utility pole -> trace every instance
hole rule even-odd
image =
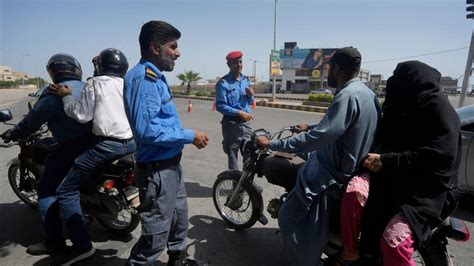
[[[276,48],[276,22],[277,0],[275,0],[274,9],[274,31],[273,46],[272,55]],[[274,102],[276,98],[275,96],[276,86],[276,78],[274,74],[272,72],[272,96],[271,101]]]
[[[470,46],[467,59],[463,80],[461,94],[459,101],[458,107],[462,107],[464,104],[465,97],[467,92],[467,89],[469,85],[469,80],[472,73],[472,69],[474,50],[474,31],[471,32],[471,37]],[[474,0],[466,0],[466,3],[471,6],[469,6],[465,9],[468,13],[466,16],[467,19],[474,19]]]

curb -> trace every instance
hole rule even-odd
[[[326,107],[316,106],[298,105],[294,105],[279,103],[270,102],[265,100],[259,100],[261,101],[257,101],[257,106],[267,107],[271,108],[275,108],[293,110],[311,112],[327,113],[326,112],[328,108]],[[173,95],[173,97],[178,98],[197,100],[210,101],[214,101],[215,97],[190,96],[182,95],[181,95]]]

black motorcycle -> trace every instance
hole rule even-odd
[[[92,221],[94,217],[106,228],[115,234],[127,234],[133,231],[139,225],[139,217],[136,208],[140,205],[138,188],[134,187],[134,177],[133,173],[134,163],[133,158],[130,154],[106,166],[81,186],[80,202],[84,217]],[[50,152],[54,150],[58,145],[57,141],[53,137],[49,136],[46,124],[38,130],[27,137],[18,140],[20,151],[17,157],[12,159],[9,163],[8,174],[9,183],[15,194],[25,203],[34,208],[38,207],[37,206],[38,197],[36,187],[44,168],[45,161]],[[0,121],[8,125],[14,125],[6,122],[12,119],[12,113],[8,110],[0,110]]]
[[[291,162],[296,156],[283,153],[278,153],[267,150],[261,150],[256,144],[257,137],[265,136],[271,139],[280,139],[284,133],[289,133],[288,138],[299,131],[297,127],[293,126],[279,130],[273,134],[261,128],[253,132],[250,140],[243,143],[243,150],[251,155],[244,163],[243,171],[228,170],[219,174],[213,186],[213,202],[220,216],[232,229],[243,230],[250,228],[258,221],[265,225],[269,221],[263,213],[264,205],[262,194],[262,190],[254,181],[255,176],[260,177],[265,176],[270,183],[283,187],[287,190],[281,197],[270,200],[267,209],[272,218],[277,218],[279,209],[286,197],[287,193],[294,185],[283,180],[296,180],[297,170],[301,164]],[[469,239],[469,232],[464,221],[449,216],[454,212],[457,202],[454,198],[450,198],[446,205],[445,212],[446,219],[432,231],[431,235],[414,254],[414,259],[417,265],[453,265],[446,247],[448,243],[447,238],[459,241],[465,241]],[[341,247],[339,231],[339,207],[332,209],[330,214],[331,224],[329,240],[323,255],[328,256],[337,252]]]

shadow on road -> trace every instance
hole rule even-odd
[[[36,210],[24,204],[20,200],[12,203],[6,203],[0,204],[0,227],[2,232],[0,235],[0,258],[8,256],[10,253],[9,249],[13,246],[20,245],[24,247],[42,240],[42,232],[39,215]]]
[[[202,265],[270,265],[274,266],[283,265],[289,265],[284,253],[282,239],[276,228],[268,228],[254,227],[244,231],[236,231],[227,227],[223,220],[208,216],[202,215],[195,215],[188,220],[192,226],[188,233],[189,242],[188,243],[188,249],[195,248],[194,258]]]

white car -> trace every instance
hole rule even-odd
[[[459,170],[459,187],[462,191],[467,193],[474,194],[474,105],[469,105],[457,109],[456,112],[457,112],[461,122],[462,148],[462,158]]]

